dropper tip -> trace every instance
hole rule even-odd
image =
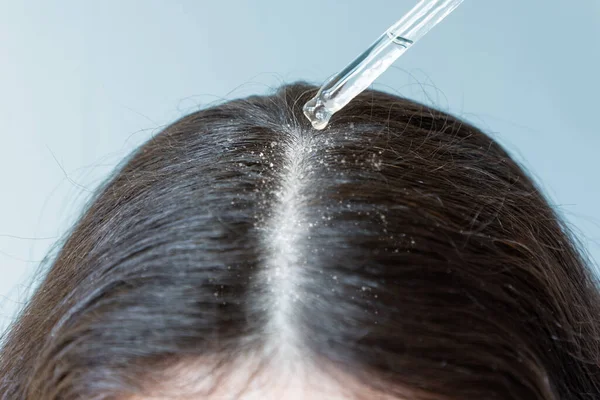
[[[303,108],[304,114],[311,123],[314,129],[318,130],[322,130],[326,128],[332,115],[326,108],[321,99],[319,95],[317,95],[306,103]]]

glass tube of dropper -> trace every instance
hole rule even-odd
[[[365,51],[360,55],[342,71],[325,82],[315,97],[308,101],[303,108],[305,114],[315,129],[325,129],[332,115],[347,105],[350,101],[367,88],[403,54],[415,43],[459,6],[464,0],[421,0],[415,7],[400,20],[392,26]]]

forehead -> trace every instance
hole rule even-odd
[[[406,400],[406,398],[401,398],[376,391],[360,383],[336,369],[328,373],[304,366],[280,365],[271,365],[261,369],[249,360],[245,360],[228,367],[226,371],[219,373],[211,372],[206,365],[195,363],[188,365],[180,365],[165,374],[157,374],[142,395],[130,396],[119,400],[282,400],[305,400]],[[164,378],[163,382],[158,380],[160,375]]]

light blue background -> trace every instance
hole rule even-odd
[[[123,157],[167,123],[201,106],[226,99],[265,92],[282,83],[302,79],[318,83],[347,64],[415,4],[416,0],[306,0],[302,1],[82,0],[2,0],[0,7],[0,295],[0,330],[8,323],[27,294],[32,275],[51,246],[71,226],[91,192]],[[594,257],[600,260],[600,186],[598,182],[600,139],[598,97],[600,90],[600,2],[596,0],[468,0],[451,16],[413,48],[374,87],[430,103],[469,120],[497,138],[530,170]]]

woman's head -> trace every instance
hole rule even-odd
[[[313,86],[297,84],[282,87],[276,94],[233,101],[192,114],[174,123],[139,149],[97,195],[65,243],[49,273],[6,338],[0,361],[0,393],[4,399],[146,399],[153,395],[198,398],[330,398],[449,399],[591,399],[600,396],[599,330],[600,303],[596,284],[560,221],[530,179],[499,145],[471,125],[439,111],[385,93],[366,91],[333,118],[328,130],[314,131],[302,114],[302,105],[317,91]]]

